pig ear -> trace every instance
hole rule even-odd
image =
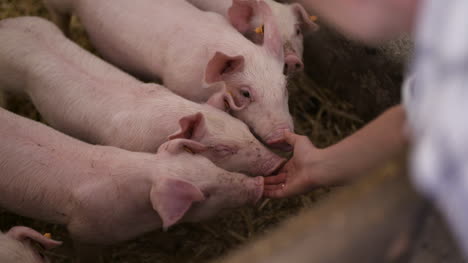
[[[228,18],[233,27],[237,29],[241,34],[244,34],[251,30],[251,22],[256,14],[256,10],[258,6],[257,0],[232,0],[232,6],[228,10]]]
[[[194,202],[200,202],[205,200],[205,196],[198,187],[189,182],[177,178],[165,177],[161,177],[151,191],[150,197],[153,209],[157,211],[162,220],[164,230],[167,230],[171,226],[179,222],[190,208]]]
[[[238,106],[235,102],[233,98],[232,93],[228,91],[225,89],[222,90],[213,94],[206,103],[207,104],[219,109],[227,112],[231,110],[238,111],[243,109],[248,105],[244,105]]]
[[[243,71],[244,65],[244,56],[236,56],[232,57],[225,54],[221,52],[216,52],[215,54],[208,63],[205,72],[205,79],[206,83],[212,83],[222,81],[228,76],[234,73]]]
[[[199,112],[195,114],[182,117],[179,121],[180,129],[176,132],[168,137],[169,140],[180,138],[191,139],[199,141],[205,135],[206,131],[206,124],[205,119],[202,113]]]
[[[18,226],[10,229],[10,230],[5,234],[11,238],[12,238],[21,242],[24,242],[28,240],[35,242],[39,244],[45,249],[51,249],[56,247],[62,244],[62,242],[51,239],[30,228],[22,226]]]
[[[263,14],[264,24],[264,35],[263,46],[272,54],[278,58],[284,59],[283,50],[283,44],[281,36],[279,31],[278,26],[274,18],[271,8],[263,1],[259,1],[259,8]]]
[[[318,30],[319,26],[314,22],[312,17],[310,16],[309,15],[302,5],[297,3],[295,3],[291,5],[291,7],[293,11],[296,15],[301,25],[301,28],[306,32],[314,32]]]
[[[204,152],[208,150],[208,147],[205,145],[196,141],[188,139],[175,139],[166,143],[165,147],[164,149],[168,152],[174,154],[180,153],[184,151],[189,153],[196,154]]]

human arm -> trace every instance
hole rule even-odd
[[[305,193],[317,187],[341,185],[349,182],[361,175],[376,168],[381,164],[404,150],[407,143],[404,131],[405,125],[405,113],[402,105],[392,107],[377,118],[358,131],[334,145],[323,149],[316,148],[307,137],[290,133],[286,133],[287,142],[294,146],[293,156],[283,168],[278,175],[265,178],[265,197],[276,198],[288,197]]]

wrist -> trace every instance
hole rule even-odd
[[[332,165],[330,165],[328,157],[329,154],[327,149],[315,149],[306,155],[308,158],[305,160],[303,170],[307,179],[307,185],[318,187],[316,186],[326,186],[330,185],[333,172]]]
[[[339,157],[339,153],[332,147],[322,149],[318,149],[310,156],[314,156],[306,163],[308,171],[313,171],[312,175],[309,172],[308,176],[311,176],[310,180],[317,186],[337,186],[345,184],[350,180],[350,170],[345,167],[346,162],[340,161]]]

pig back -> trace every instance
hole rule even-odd
[[[93,174],[89,162],[83,157],[91,155],[91,147],[87,151],[84,143],[75,140],[39,123],[16,115],[0,108],[0,136],[3,140],[0,144],[0,206],[12,212],[25,216],[31,217],[53,223],[66,224],[74,205],[73,198],[74,188],[86,179],[86,175]]]

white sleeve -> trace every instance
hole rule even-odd
[[[466,256],[468,256],[468,14],[468,1],[462,0],[441,1],[437,0],[426,0],[424,8],[420,16],[415,45],[415,55],[411,69],[411,76],[405,83],[403,87],[403,103],[407,112],[409,126],[412,134],[411,175],[417,187],[428,197],[432,199],[447,219]]]

